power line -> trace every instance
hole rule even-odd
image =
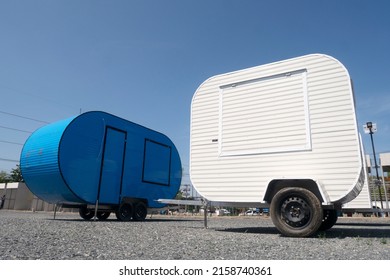
[[[14,142],[4,140],[0,140],[1,143],[4,143],[18,145],[22,146],[25,144]]]
[[[30,131],[22,130],[9,127],[3,126],[0,125],[0,128],[11,130],[20,132],[29,133],[33,133]]]
[[[15,162],[17,162],[18,164],[19,160],[8,159],[4,158],[0,158],[0,161]]]
[[[21,94],[27,96],[32,97],[36,99],[38,98],[47,102],[54,104],[59,105],[62,107],[71,108],[72,110],[77,108],[72,105],[62,103],[64,102],[60,102],[57,100],[55,100],[38,95],[31,92],[30,92],[12,87],[5,84],[0,81],[0,86],[4,88],[6,88],[12,91],[15,93]]]
[[[1,111],[0,112],[0,113],[8,115],[17,117],[33,121],[41,123],[49,124],[49,122],[44,121],[33,118],[28,117],[12,113]]]

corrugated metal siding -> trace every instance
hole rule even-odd
[[[65,183],[61,175],[58,162],[58,153],[59,145],[63,131],[71,121],[73,118],[65,120],[42,127],[33,133],[26,142],[22,150],[21,157],[21,170],[24,178],[29,189],[40,198],[51,203],[59,203],[63,201],[70,201],[79,202],[78,198],[74,196]]]
[[[349,76],[344,67],[334,59],[321,55],[311,55],[299,58],[231,73],[210,78],[195,93],[192,104],[191,125],[190,173],[193,184],[200,193],[210,200],[249,202],[261,201],[264,194],[267,183],[274,178],[312,178],[318,180],[332,201],[340,199],[348,194],[357,182],[361,166],[358,134],[356,124],[353,99]],[[288,102],[288,97],[272,89],[265,92],[271,96],[275,95],[275,101],[281,106],[268,111],[268,115],[256,114],[256,107],[261,111],[267,111],[271,104],[261,103],[261,94],[252,89],[240,92],[233,87],[230,100],[221,99],[221,90],[226,85],[247,81],[303,69],[307,70],[307,95],[309,114],[307,121],[302,113],[301,84],[297,82],[297,91],[292,90],[288,93],[295,96]],[[302,146],[305,142],[305,127],[308,123],[311,136],[311,150],[283,153],[255,154],[254,149],[261,153],[261,148],[278,149],[282,144],[282,149],[292,145]],[[225,151],[230,152],[241,152],[242,156],[222,156]],[[263,115],[265,121],[264,130],[254,128],[261,123]],[[244,121],[247,116],[258,117],[254,122]],[[243,96],[249,96],[250,100],[246,101]],[[223,132],[219,132],[222,122]],[[233,105],[238,99],[240,103]],[[293,111],[296,106],[300,110]],[[221,106],[224,113],[220,114]],[[283,140],[282,135],[288,135]],[[279,125],[284,123],[290,126]],[[225,120],[225,114],[229,115]],[[300,132],[294,134],[295,130]]]
[[[350,202],[344,205],[343,208],[345,209],[370,208],[372,207],[372,203],[369,189],[368,174],[368,170],[367,166],[370,164],[369,157],[365,156],[363,158],[363,165],[366,179],[358,196]],[[361,140],[362,149],[364,152],[364,148],[363,145]]]
[[[356,198],[350,202],[344,205],[343,209],[358,209],[356,208],[368,209],[372,207],[371,203],[372,204],[369,192],[368,184],[366,180],[364,186],[362,190]]]
[[[260,153],[302,150],[310,148],[307,113],[306,78],[306,71],[300,71],[297,73],[291,74],[291,73],[262,78],[261,80],[248,81],[238,84],[234,84],[228,87],[222,86],[221,94],[220,128],[220,135],[219,139],[221,156],[234,155],[256,154]]]

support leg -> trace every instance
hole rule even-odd
[[[208,219],[207,221],[208,210],[209,202],[205,199],[201,200],[203,201],[204,213],[204,228],[207,229],[208,227]]]
[[[57,205],[56,203],[54,206],[54,221],[56,219]]]
[[[95,207],[94,220],[95,222],[97,218],[98,207],[99,203],[97,199],[96,202]]]

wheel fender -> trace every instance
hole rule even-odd
[[[279,179],[273,179],[269,180],[267,186],[263,199],[264,202],[270,203],[277,192],[284,188],[291,187],[298,187],[303,188],[309,190],[317,196],[321,203],[326,205],[329,204],[329,197],[327,193],[324,189],[321,183],[317,180],[309,178],[281,178]]]

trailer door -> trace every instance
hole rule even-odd
[[[119,204],[122,184],[123,170],[125,154],[126,142],[127,135],[125,131],[119,130],[111,127],[107,127],[105,137],[103,152],[103,156],[101,168],[100,179],[98,194],[98,200],[100,204]]]

